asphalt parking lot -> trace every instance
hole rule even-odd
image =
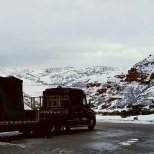
[[[13,135],[2,135],[0,138],[0,153],[5,154],[5,153],[12,154],[52,154],[50,153],[57,154],[70,154],[68,153],[75,154],[154,154],[154,136],[153,132],[154,128],[154,125],[132,124],[126,124],[110,123],[98,122],[96,127],[94,131],[90,131],[85,127],[81,128],[71,129],[69,133],[65,132],[60,135],[53,135],[49,137],[41,138],[34,136],[29,137],[25,137],[17,133]]]

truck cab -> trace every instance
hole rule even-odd
[[[42,105],[39,107],[40,113],[40,118],[42,118],[42,119],[46,117],[45,113],[49,112],[54,114],[50,114],[50,118],[52,119],[53,123],[52,129],[55,131],[63,130],[64,128],[69,129],[72,127],[87,126],[88,126],[89,130],[95,129],[94,128],[96,124],[96,119],[94,111],[90,108],[90,104],[87,103],[86,95],[85,94],[83,90],[76,88],[70,88],[62,87],[58,86],[60,87],[54,88],[45,89],[45,91],[43,91],[43,95],[40,100],[42,100],[40,104]]]

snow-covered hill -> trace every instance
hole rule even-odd
[[[132,68],[115,67],[101,66],[97,66],[85,68],[76,68],[72,67],[62,68],[33,69],[16,69],[10,68],[0,69],[1,76],[8,76],[12,75],[19,78],[23,80],[23,89],[26,103],[27,96],[41,96],[43,91],[47,88],[56,87],[60,85],[66,87],[77,87],[83,89],[87,95],[88,100],[95,105],[98,110],[106,110],[118,108],[124,108],[129,105],[141,104],[145,106],[154,104],[154,55],[149,55],[149,57],[140,62],[135,64]]]
[[[130,68],[126,74],[122,76],[121,75],[117,75],[105,84],[104,84],[102,88],[104,91],[99,90],[99,97],[98,95],[96,99],[96,95],[93,97],[95,97],[94,101],[95,101],[97,105],[99,110],[113,109],[118,108],[125,108],[129,106],[136,106],[134,105],[147,106],[154,107],[154,55],[149,55],[149,57],[140,62],[135,64],[132,68]]]
[[[45,88],[61,86],[73,87],[86,88],[87,84],[88,83],[92,82],[96,82],[105,83],[110,77],[123,72],[126,72],[127,70],[126,68],[118,67],[112,68],[114,67],[98,66],[94,66],[96,67],[80,68],[69,67],[65,68],[58,68],[38,69],[37,70],[31,69],[0,69],[0,72],[1,76],[10,76],[10,75],[14,76],[23,80],[23,91],[30,96],[37,96],[42,95],[42,92]]]
[[[104,83],[110,78],[117,74],[122,74],[122,73],[127,71],[127,68],[118,67],[98,66],[93,66],[95,67],[81,68],[68,67],[66,68],[57,68],[37,69],[18,69],[10,68],[0,69],[0,72],[1,76],[14,76],[23,80],[23,88],[25,99],[26,104],[27,104],[29,95],[30,96],[41,96],[43,91],[47,88],[56,87],[60,85],[60,86],[71,87],[76,87],[81,88],[85,90],[87,89],[87,84],[90,83],[100,83],[100,85]],[[95,88],[94,92],[94,94],[96,90]]]

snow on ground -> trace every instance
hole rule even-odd
[[[154,124],[154,114],[150,114],[152,115],[144,115],[132,116],[124,118],[123,118],[120,116],[108,116],[96,115],[96,120],[99,122],[104,122],[119,123],[127,123],[142,124]]]
[[[122,142],[118,144],[120,144],[126,146],[128,146],[132,144],[133,143],[135,143],[139,141],[139,139],[133,138],[135,139],[130,139]]]
[[[8,148],[6,147],[17,147],[22,149],[31,148],[31,146],[27,146],[23,144],[16,144],[10,143],[0,142],[0,146]]]

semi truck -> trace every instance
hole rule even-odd
[[[24,110],[23,93],[23,80],[20,79],[13,76],[7,77],[0,77],[0,132],[13,131],[17,131],[21,132],[25,135],[28,135],[32,133],[39,135],[43,135],[45,136],[50,135],[54,133],[60,133],[65,130],[67,131],[74,127],[79,127],[86,126],[89,130],[93,130],[96,124],[96,119],[95,112],[91,109],[90,105],[91,104],[87,102],[86,95],[83,90],[76,88],[61,87],[59,86],[56,88],[50,88],[46,89],[42,92],[42,96],[36,97],[31,97],[31,101],[30,104],[32,109],[28,110]]]

